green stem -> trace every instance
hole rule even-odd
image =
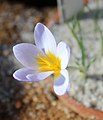
[[[81,51],[82,59],[82,65],[85,66],[85,58],[86,58],[85,54],[85,50],[83,42],[83,39],[80,32],[80,39],[79,39],[74,31],[74,29],[72,29],[69,25],[69,28],[71,32],[73,37],[74,37],[78,44]],[[79,31],[81,31],[80,23],[76,22],[78,23]]]
[[[101,55],[103,55],[103,36],[102,31],[99,25],[98,24],[97,28],[100,34],[101,40]]]
[[[69,27],[70,32],[71,30],[72,35],[75,39],[77,42],[80,48],[80,42],[77,36],[72,28],[68,25]]]
[[[87,71],[86,67],[82,66],[76,67],[78,66],[69,66],[68,65],[67,70],[71,71],[69,70],[74,70],[72,71],[77,70],[79,70],[82,74],[83,72],[83,75],[86,79],[87,75]]]
[[[85,50],[84,46],[83,39],[81,31],[81,26],[79,21],[79,19],[77,23],[78,25],[80,36],[80,45],[82,56],[82,65],[85,66],[85,58],[86,58],[85,54]]]

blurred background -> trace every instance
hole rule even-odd
[[[57,1],[55,0],[49,1],[51,0],[0,0],[0,120],[86,120],[81,117],[70,109],[67,109],[58,99],[56,95],[52,92],[52,88],[51,85],[45,83],[44,81],[39,83],[24,83],[16,81],[12,76],[13,72],[17,69],[21,67],[21,66],[15,59],[12,50],[12,48],[15,44],[24,42],[33,43],[34,43],[33,32],[35,26],[37,22],[41,22],[45,24],[45,25],[49,25],[51,26],[54,22],[58,22],[57,16]]]

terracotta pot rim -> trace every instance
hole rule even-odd
[[[103,120],[103,111],[98,110],[90,107],[86,107],[86,106],[79,102],[68,94],[64,94],[66,95],[58,96],[57,96],[61,102],[63,104],[68,108],[69,108],[75,112],[77,113],[84,118],[87,118],[93,120]],[[51,84],[52,84],[53,87],[53,84],[51,80],[51,77],[49,77],[46,79],[46,83]],[[52,88],[51,90],[54,92],[54,91]]]
[[[80,115],[85,118],[93,118],[97,120],[103,120],[103,111],[102,111],[88,107],[87,107],[84,105],[80,103],[79,102],[68,95],[64,95],[62,96],[58,96],[58,97],[62,102],[63,104],[70,108],[74,111]]]

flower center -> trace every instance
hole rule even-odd
[[[54,54],[49,51],[48,52],[46,55],[47,56],[38,55],[37,59],[36,57],[37,63],[39,65],[38,70],[41,72],[54,71],[55,78],[59,77],[61,68],[61,59],[60,58],[55,56]]]

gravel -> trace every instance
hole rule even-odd
[[[89,76],[86,80],[82,77],[80,72],[76,70],[72,71],[74,70],[68,71],[70,72],[70,76],[71,88],[69,94],[70,95],[81,103],[87,106],[88,107],[90,107],[101,110],[103,111],[103,56],[100,57],[100,51],[101,39],[99,33],[96,33],[94,30],[94,25],[93,16],[92,18],[89,14],[89,18],[81,19],[80,21],[82,32],[83,37],[86,51],[86,58],[87,62],[89,57],[97,56],[96,59],[97,60],[93,63],[88,71]],[[70,66],[75,66],[76,64],[76,60],[80,60],[81,54],[80,55],[80,50],[70,31],[67,24],[63,24],[61,25],[54,25],[53,29],[52,27],[52,32],[53,32],[55,37],[56,37],[57,42],[59,42],[62,40],[63,40],[68,43],[71,49],[71,53]],[[103,17],[100,17],[98,23],[99,23],[102,30],[103,30]],[[89,5],[93,7],[94,6],[95,6],[93,2],[93,4],[93,6],[92,3]],[[102,0],[101,2],[103,2]],[[103,10],[103,7],[102,8]],[[93,9],[94,11],[94,8]]]

